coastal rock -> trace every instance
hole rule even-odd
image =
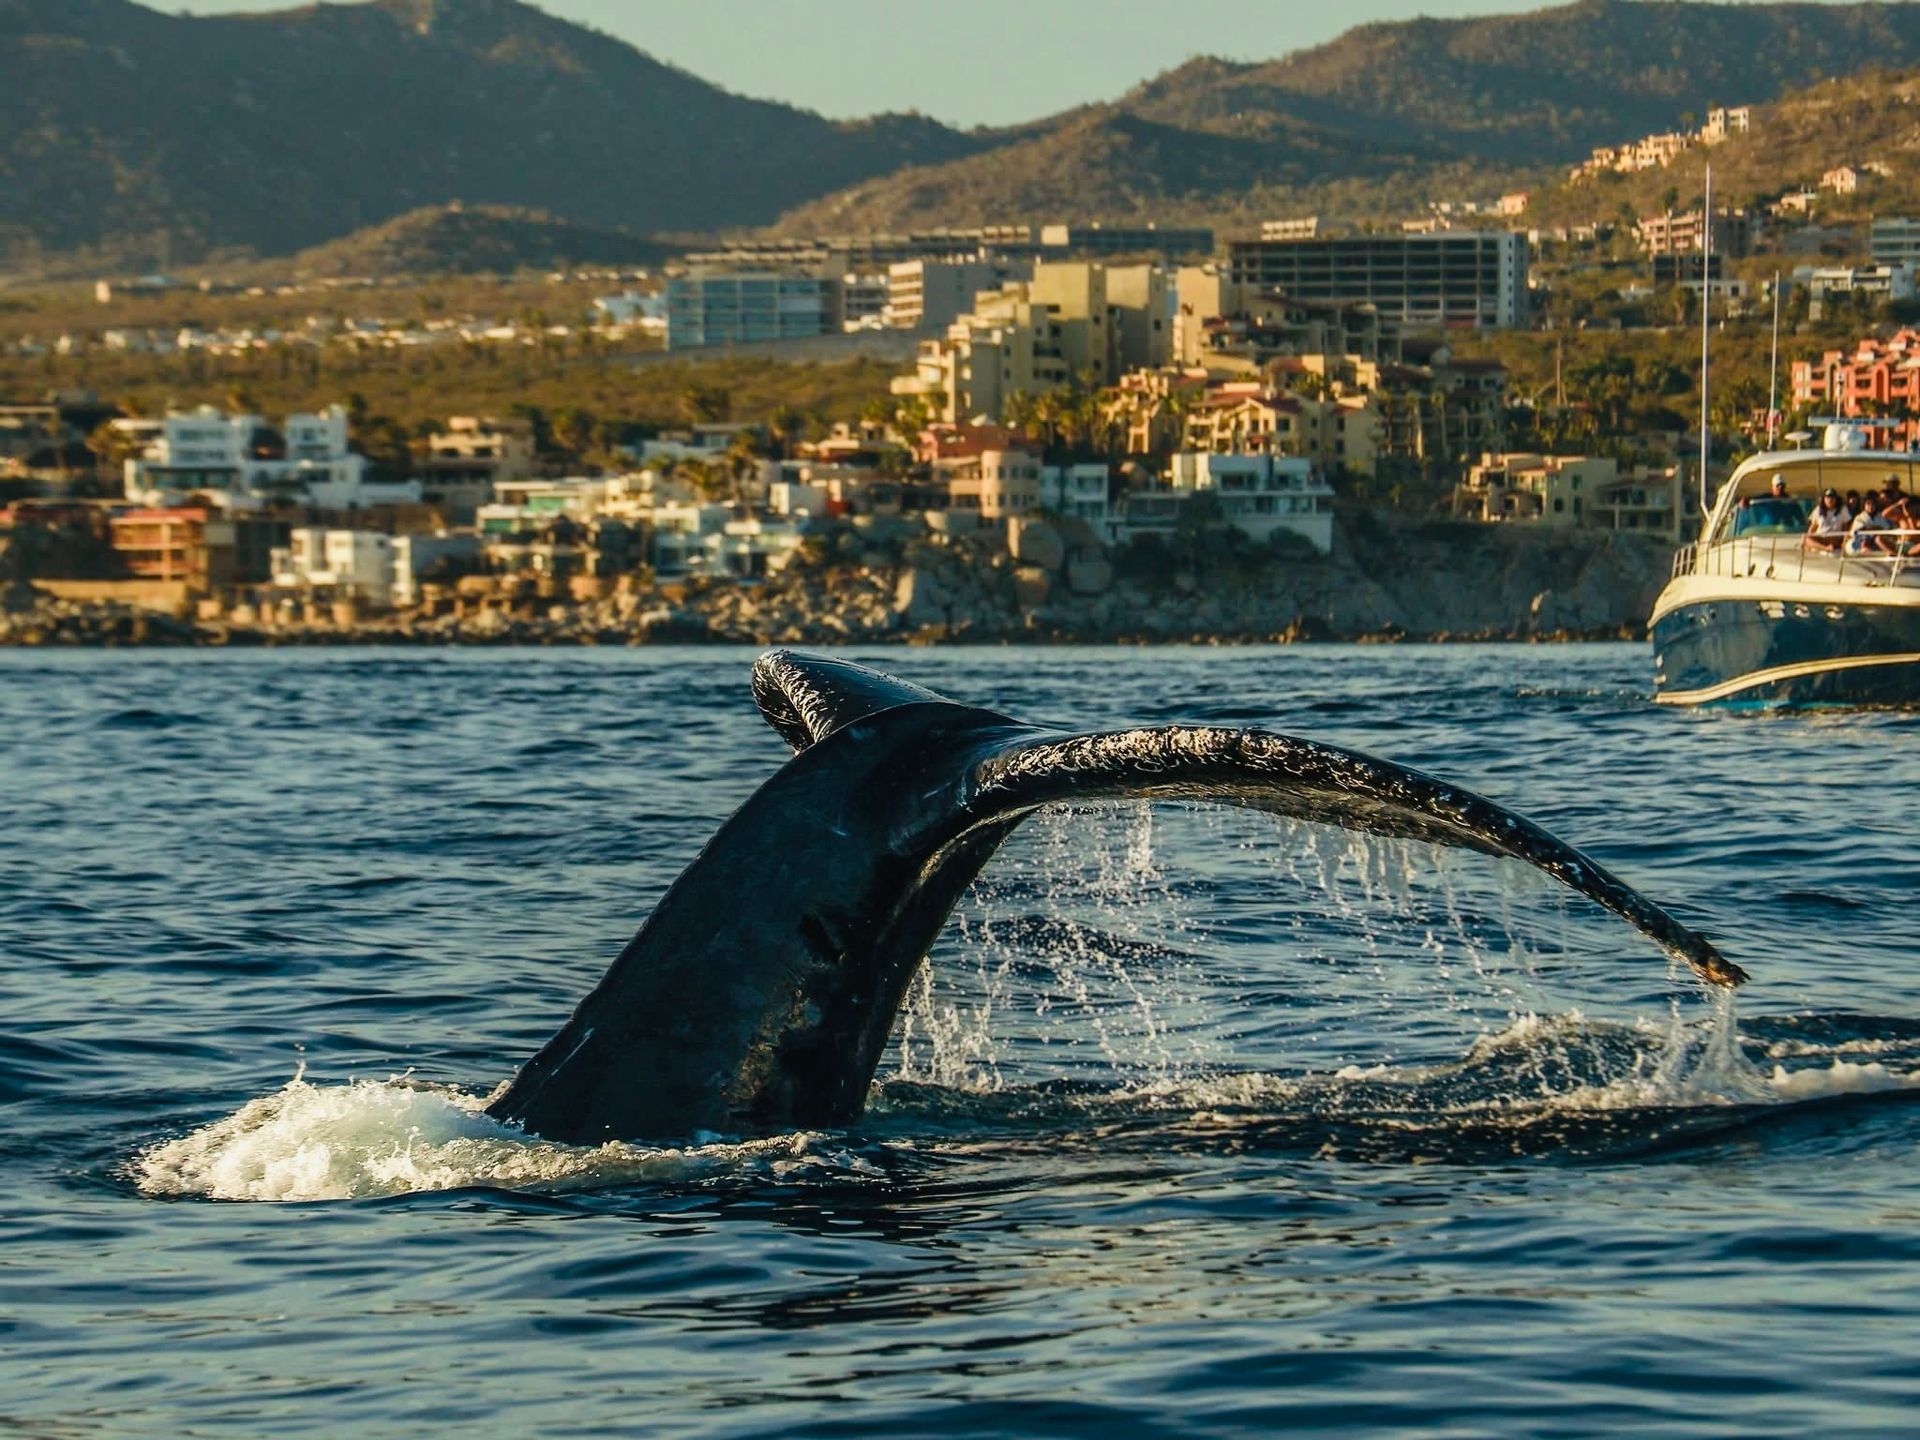
[[[1057,570],[1065,559],[1065,548],[1059,532],[1047,521],[1026,517],[1014,517],[1008,521],[1008,541],[1010,554],[1023,565],[1050,571]]]
[[[902,573],[896,585],[893,609],[904,625],[913,629],[947,623],[953,598],[937,577],[927,569],[911,568]]]
[[[1089,596],[1103,594],[1112,586],[1114,575],[1112,564],[1104,556],[1082,552],[1067,561],[1066,574],[1068,589],[1076,595]]]
[[[1036,565],[1022,565],[1014,571],[1014,597],[1016,605],[1023,611],[1032,611],[1046,605],[1052,587],[1050,574],[1047,570]]]

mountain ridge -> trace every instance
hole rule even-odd
[[[1765,102],[1796,86],[1877,65],[1920,65],[1920,6],[1878,3],[1721,6],[1690,0],[1586,0],[1518,15],[1378,22],[1267,62],[1195,57],[1116,98],[1008,127],[962,131],[913,113],[839,122],[784,104],[734,95],[620,40],[514,0],[365,0],[232,16],[173,16],[130,0],[0,0],[0,259],[20,267],[37,255],[88,253],[134,265],[297,253],[427,207],[514,206],[583,226],[643,234],[910,228],[991,220],[1159,218],[1229,224],[1302,209],[1379,219],[1428,197],[1537,184],[1592,147],[1679,125],[1710,104]]]

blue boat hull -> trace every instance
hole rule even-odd
[[[1920,607],[1894,604],[1798,604],[1792,602],[1714,599],[1678,606],[1655,619],[1651,631],[1655,654],[1656,698],[1666,703],[1920,705]]]

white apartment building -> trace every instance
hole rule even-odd
[[[977,295],[1033,279],[1033,262],[983,255],[963,260],[918,259],[890,264],[887,274],[888,294],[884,322],[893,329],[938,331],[972,310]]]
[[[419,576],[441,558],[472,559],[478,552],[478,542],[472,534],[409,535],[393,536],[364,531],[302,527],[290,531],[289,544],[271,551],[271,581],[279,589],[304,592],[324,592],[335,598],[351,597],[376,608],[409,607],[419,602]]]
[[[1110,470],[1105,463],[1082,463],[1066,466],[1045,466],[1040,470],[1038,500],[1041,508],[1086,522],[1102,540],[1109,538],[1112,514],[1109,496]]]
[[[124,462],[124,490],[129,501],[146,506],[176,505],[190,495],[205,495],[230,510],[258,509],[276,501],[347,511],[379,504],[419,503],[422,490],[417,482],[383,482],[367,479],[368,462],[349,448],[347,413],[337,405],[316,414],[292,414],[277,431],[255,415],[227,415],[210,406],[157,419],[116,420],[112,425],[140,448]]]
[[[302,527],[292,530],[286,547],[275,547],[272,552],[272,581],[276,587],[292,590],[326,590],[339,597],[351,596],[380,608],[394,604],[395,566],[393,537],[373,532]]]
[[[1332,489],[1317,473],[1309,460],[1265,454],[1232,455],[1183,452],[1173,456],[1168,478],[1170,495],[1179,503],[1201,494],[1212,494],[1219,502],[1223,521],[1242,530],[1251,538],[1261,542],[1282,531],[1302,536],[1321,554],[1331,553],[1333,532]],[[1146,526],[1135,525],[1133,500],[1130,496],[1126,524],[1132,528],[1172,528],[1167,513],[1177,522],[1177,509],[1156,515],[1144,508],[1140,515]]]
[[[722,534],[734,512],[726,505],[685,501],[669,501],[654,504],[650,514],[652,563],[657,573],[664,575],[682,575],[705,567],[709,551],[708,538]]]

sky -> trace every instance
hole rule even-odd
[[[1376,20],[1518,12],[1542,7],[1543,0],[1211,0],[540,0],[540,9],[569,20],[586,23],[737,93],[793,103],[837,118],[913,109],[955,125],[1004,124],[1033,119],[1088,101],[1114,99],[1136,83],[1202,53],[1237,59],[1267,59],[1327,40],[1352,26]],[[292,0],[147,0],[162,9],[212,14],[291,8]]]

